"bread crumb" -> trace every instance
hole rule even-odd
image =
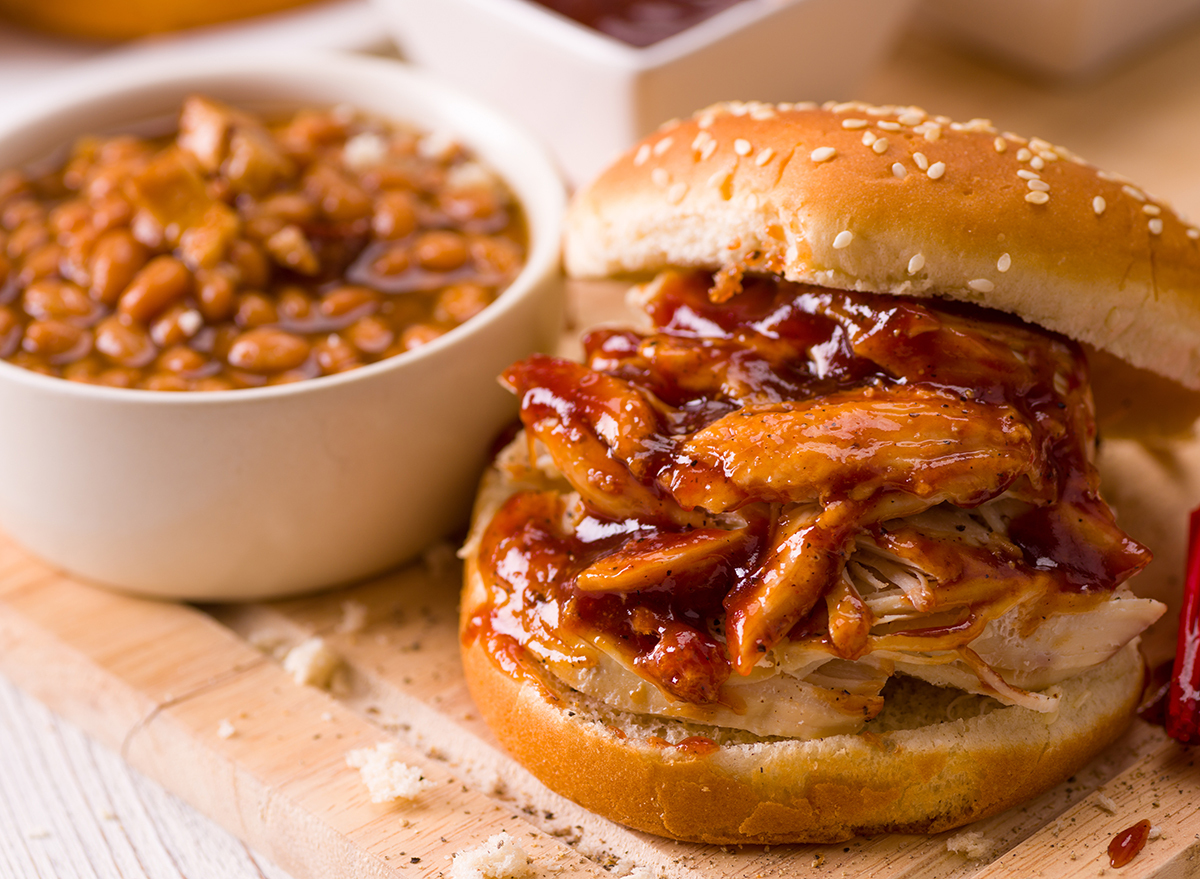
[[[283,669],[292,675],[297,684],[314,686],[323,689],[328,689],[334,672],[340,664],[340,658],[325,646],[323,639],[319,637],[311,637],[289,650],[283,661]]]
[[[233,724],[227,719],[222,719],[218,725],[217,734],[221,739],[228,739],[235,735],[237,731]]]
[[[945,841],[948,852],[956,853],[972,860],[983,860],[993,851],[993,842],[980,831],[963,831],[950,837]]]
[[[52,834],[48,829],[41,827],[30,828],[26,835],[30,839],[46,839],[50,838]]]
[[[658,875],[649,867],[635,865],[625,859],[620,859],[614,872],[621,879],[659,879]]]
[[[454,854],[450,873],[451,879],[521,879],[532,875],[530,858],[520,845],[506,831],[492,836],[483,844],[477,847],[460,851]]]
[[[367,607],[361,603],[353,600],[342,601],[342,618],[336,626],[334,631],[344,634],[354,634],[360,632],[365,628],[367,621]]]
[[[395,743],[383,742],[372,748],[356,749],[348,752],[345,757],[348,766],[359,769],[362,780],[369,790],[372,802],[379,803],[400,800],[413,800],[434,783],[423,778],[420,768],[409,766],[399,760],[399,748]]]

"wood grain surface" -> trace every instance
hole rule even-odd
[[[253,877],[257,879],[289,879],[283,871],[183,801],[130,768],[120,757],[0,677],[0,839],[0,876],[27,879],[150,879],[184,879],[188,877]]]

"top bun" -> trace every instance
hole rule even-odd
[[[957,124],[910,107],[876,107],[860,103],[787,105],[732,103],[707,108],[688,120],[670,123],[629,151],[575,197],[568,219],[564,260],[575,278],[653,272],[672,266],[714,270],[733,266],[776,273],[789,280],[841,289],[946,298],[985,304],[1068,336],[1193,389],[1200,389],[1200,230],[1124,178],[1098,170],[1060,146],[997,131],[986,119]]]

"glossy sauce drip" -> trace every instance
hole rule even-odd
[[[1142,819],[1135,824],[1118,833],[1110,842],[1107,849],[1111,866],[1115,868],[1120,868],[1129,864],[1143,848],[1149,838],[1151,823],[1148,819]]]
[[[518,494],[509,500],[485,532],[479,562],[496,600],[473,631],[503,631],[545,655],[556,649],[556,630],[616,643],[636,669],[675,699],[703,704],[722,701],[721,686],[732,670],[747,672],[760,653],[784,638],[817,637],[854,658],[870,646],[862,630],[840,644],[829,633],[829,610],[820,598],[837,582],[854,533],[943,502],[969,508],[1005,493],[1024,502],[1004,553],[974,553],[971,570],[994,568],[992,592],[1015,579],[1046,584],[1066,595],[1108,592],[1149,560],[1147,552],[1120,532],[1096,492],[1098,478],[1089,460],[1095,437],[1085,359],[1075,343],[994,312],[965,306],[807,287],[760,277],[745,278],[742,292],[718,306],[709,301],[710,275],[667,275],[646,306],[655,331],[600,330],[585,337],[585,366],[539,355],[510,367],[504,381],[522,397],[522,419],[529,435],[541,441],[579,494],[582,512],[548,511],[545,493]],[[950,644],[976,633],[969,607],[951,623],[907,634]],[[950,590],[967,576],[958,569],[944,585]],[[737,539],[719,540],[721,528],[737,531]],[[859,608],[851,594],[838,607]]]

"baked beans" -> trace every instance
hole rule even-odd
[[[0,357],[19,366],[74,381],[148,390],[226,390],[289,382],[342,372],[422,346],[478,314],[512,281],[523,265],[527,241],[524,215],[504,184],[461,146],[444,136],[386,122],[343,108],[302,110],[282,120],[267,121],[201,95],[183,102],[176,133],[163,138],[85,137],[72,144],[65,160],[40,168],[0,171]]]

